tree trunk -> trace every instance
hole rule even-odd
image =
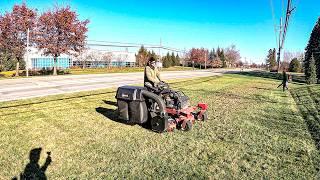
[[[54,62],[53,75],[56,76],[57,76],[57,56],[54,56]]]
[[[19,59],[16,64],[16,72],[15,76],[18,77],[19,75]]]
[[[85,69],[86,65],[86,61],[83,61],[83,64],[82,69]]]

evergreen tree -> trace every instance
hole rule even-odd
[[[221,67],[223,68],[227,67],[227,65],[226,58],[224,54],[224,50],[219,47],[217,49],[216,55],[216,59],[218,59],[221,63]]]
[[[171,56],[168,51],[166,57],[167,59],[168,67],[171,67],[172,66],[172,62],[171,64],[172,61],[171,60]]]
[[[175,66],[176,62],[175,56],[173,52],[172,51],[171,58],[171,66]]]
[[[222,50],[224,49],[220,50],[220,54],[218,54],[219,57],[222,63],[222,68],[226,68],[227,66],[226,58],[225,57],[224,50]]]
[[[275,68],[277,64],[276,61],[276,55],[275,57],[276,53],[276,50],[274,49],[269,49],[268,54],[266,61],[266,64],[269,70],[271,70]]]
[[[165,68],[171,67],[172,65],[171,56],[168,51],[167,55],[162,58],[163,66]]]
[[[216,57],[220,58],[220,54],[221,54],[219,46],[216,51]]]
[[[169,66],[167,56],[163,56],[165,57],[162,57],[162,64],[164,68],[168,68]]]
[[[319,79],[320,77],[320,53],[319,55],[320,49],[320,17],[319,17],[317,22],[313,29],[308,43],[306,49],[304,64],[304,70],[306,77],[306,79],[313,79],[310,77],[312,73],[309,71],[313,68],[309,67],[311,66],[312,56],[313,56],[315,62],[317,78]]]
[[[152,57],[156,59],[158,59],[158,57],[154,51],[152,50],[153,51],[148,51],[148,58]]]
[[[212,66],[216,68],[221,68],[222,66],[222,62],[220,58],[221,55],[221,51],[219,47],[218,47],[214,54],[214,58],[212,62]]]
[[[180,66],[180,58],[178,54],[177,53],[175,60],[175,64],[176,66]]]
[[[297,58],[293,58],[290,63],[289,66],[289,71],[292,72],[300,72],[301,70],[301,65],[298,59]]]
[[[315,58],[314,57],[312,53],[311,58],[308,68],[307,73],[308,71],[308,77],[306,74],[306,80],[308,84],[313,84],[317,83],[317,79],[316,70]]]
[[[213,48],[209,53],[209,60],[212,61],[215,59],[215,49]]]

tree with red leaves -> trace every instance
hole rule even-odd
[[[35,26],[37,19],[37,15],[36,11],[27,7],[25,3],[19,5],[14,5],[12,11],[6,13],[2,16],[0,16],[0,49],[10,55],[11,60],[17,60],[16,69],[16,76],[19,76],[19,67],[24,55],[26,51],[27,37],[27,31],[28,27],[31,31],[37,26]]]
[[[38,26],[37,44],[38,48],[43,50],[44,55],[50,55],[54,57],[54,62],[53,75],[57,75],[57,59],[61,54],[65,54],[77,56],[85,47],[86,32],[88,31],[87,25],[89,22],[89,20],[80,21],[76,12],[72,11],[68,5],[67,7],[55,7],[53,11],[48,11],[42,14],[39,19]]]
[[[208,59],[208,50],[207,50],[203,48],[200,49],[196,48],[192,48],[190,51],[190,56],[191,60],[195,62],[196,64],[200,65],[200,69],[202,64],[205,64],[205,69],[206,67],[206,63]]]

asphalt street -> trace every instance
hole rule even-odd
[[[16,79],[12,79],[0,80],[0,102],[38,97],[60,94],[101,89],[106,88],[114,87],[118,87],[123,85],[138,84],[143,84],[143,72],[137,72],[133,73],[118,73],[86,75],[81,75],[47,76],[27,78]],[[164,81],[176,79],[182,79],[200,77],[216,76],[231,70],[223,70],[208,70],[186,71],[167,71],[161,72],[161,76]],[[236,69],[231,71],[237,71]]]

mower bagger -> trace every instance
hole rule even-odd
[[[166,131],[170,132],[176,129],[180,129],[186,131],[191,130],[195,120],[201,120],[203,121],[208,119],[207,112],[208,105],[205,103],[200,103],[196,106],[189,106],[189,98],[183,92],[170,89],[168,84],[162,82],[156,87],[151,87],[123,86],[118,88],[116,96],[119,116],[120,119],[130,124],[142,124],[149,123],[153,131],[161,133]]]

